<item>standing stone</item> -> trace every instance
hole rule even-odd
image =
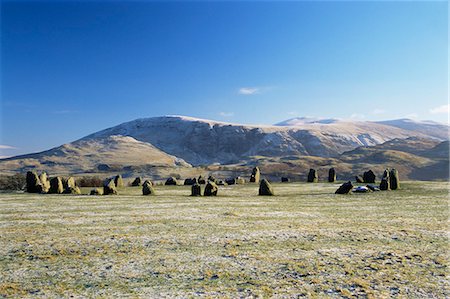
[[[68,177],[67,179],[63,180],[64,192],[62,193],[67,194],[81,194],[81,193],[80,189],[76,186],[76,182],[74,178],[72,177]]]
[[[103,194],[106,195],[117,195],[117,190],[114,181],[114,179],[108,179],[104,181],[103,190]]]
[[[208,178],[208,181],[213,182],[217,184],[217,179],[213,176],[211,174]]]
[[[364,183],[364,182],[363,178],[359,175],[355,176],[355,181],[358,183]]]
[[[260,181],[260,169],[258,167],[254,167],[252,171],[252,173],[250,177],[250,182],[256,183]]]
[[[53,177],[50,181],[50,186],[49,193],[54,194],[61,194],[64,192],[64,188],[63,183],[61,177]]]
[[[170,177],[166,180],[165,185],[177,185],[177,181],[175,177]]]
[[[205,178],[204,178],[200,175],[197,180],[197,183],[200,184],[206,184],[206,182]]]
[[[39,178],[36,172],[34,172],[28,171],[26,175],[26,191],[29,193],[40,193],[42,190],[42,186]]]
[[[316,170],[314,169],[310,169],[308,175],[307,182],[312,183],[317,183],[318,181],[318,175]]]
[[[146,180],[142,185],[142,191],[143,195],[155,195],[155,192],[150,181]]]
[[[103,190],[100,188],[95,188],[90,191],[90,195],[98,195],[96,196],[100,195],[103,195]]]
[[[204,194],[204,196],[217,196],[218,188],[218,186],[213,182],[208,182],[205,187]]]
[[[348,181],[340,186],[335,192],[335,194],[347,194],[353,189],[353,185],[352,185],[351,181]]]
[[[368,170],[370,171],[364,172],[363,177],[364,184],[365,183],[375,183],[376,177],[376,176],[372,170]]]
[[[238,177],[235,178],[235,183],[238,184],[245,184],[246,182],[244,178],[238,176]]]
[[[236,179],[234,178],[227,178],[225,181],[227,185],[232,185],[236,184]]]
[[[390,186],[391,190],[395,190],[400,189],[399,175],[397,170],[395,169],[391,169],[389,175],[390,182]]]
[[[68,177],[67,179],[63,179],[63,185],[64,189],[69,189],[67,188],[75,187],[76,185],[75,179],[72,177]]]
[[[288,177],[281,177],[281,182],[286,183],[284,182],[289,182],[290,181]]]
[[[379,189],[383,191],[391,190],[390,189],[390,182],[389,177],[383,177],[381,180]]]
[[[132,186],[136,187],[137,186],[141,186],[142,184],[142,178],[140,177],[136,177],[133,181],[131,185]]]
[[[46,172],[42,172],[40,176],[39,177],[40,183],[41,181],[42,189],[42,193],[48,193],[50,188],[50,183],[47,176]]]
[[[273,188],[270,183],[266,179],[262,179],[260,183],[259,190],[259,195],[262,196],[270,196],[274,195],[274,191]]]
[[[191,190],[191,196],[199,196],[203,195],[201,193],[201,186],[198,184],[196,183],[192,185]]]
[[[334,168],[330,168],[329,171],[328,178],[328,182],[332,183],[336,181],[336,173]]]
[[[63,193],[66,194],[81,194],[81,191],[78,186],[71,186],[67,188],[66,188]]]
[[[197,178],[187,178],[186,180],[185,178],[184,185],[191,185],[191,186],[197,183]]]
[[[118,175],[114,178],[114,183],[117,188],[119,187],[123,187],[124,185],[123,180],[121,175],[120,174]]]

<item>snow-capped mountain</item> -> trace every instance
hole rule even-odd
[[[263,157],[281,158],[286,157],[307,157],[338,158],[341,154],[362,146],[375,146],[393,139],[404,139],[412,137],[431,139],[438,141],[448,139],[448,127],[440,124],[423,123],[406,120],[379,122],[352,121],[329,119],[296,118],[270,126],[248,125],[228,123],[182,116],[165,116],[133,120],[92,134],[74,142],[43,152],[0,160],[0,169],[27,169],[27,165],[42,168],[58,165],[61,168],[75,169],[79,171],[94,169],[100,164],[110,164],[127,166],[140,164],[173,167],[186,167],[202,165],[243,163]]]

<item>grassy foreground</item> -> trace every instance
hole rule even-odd
[[[277,197],[257,197],[257,185],[241,185],[220,188],[218,198],[191,198],[189,187],[156,187],[158,196],[142,197],[140,188],[126,188],[119,191],[124,195],[99,197],[89,196],[12,194],[0,194],[0,297],[76,297],[231,297],[265,297],[408,298],[442,298],[450,296],[448,281],[448,183],[424,182],[402,183],[402,190],[365,194],[337,195],[333,194],[338,185],[295,183],[274,185]]]

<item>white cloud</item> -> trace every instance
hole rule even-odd
[[[442,105],[431,109],[428,111],[432,114],[448,114],[450,109],[449,104],[445,104],[447,105]]]
[[[260,88],[256,87],[243,87],[238,90],[238,92],[239,94],[244,95],[251,95],[260,93]]]
[[[376,110],[375,108],[372,112],[372,114],[377,115],[384,114],[385,112],[385,110],[376,108]]]
[[[351,114],[350,118],[353,119],[364,119],[365,117],[365,115],[364,114],[354,113],[352,114]]]
[[[12,156],[6,156],[0,155],[0,159],[5,159],[10,157]]]
[[[223,117],[230,117],[234,116],[234,112],[219,112],[219,115]]]
[[[416,113],[411,113],[406,115],[402,118],[416,119],[418,118],[418,114]]]
[[[6,145],[0,145],[0,150],[16,149],[17,148],[12,146]]]

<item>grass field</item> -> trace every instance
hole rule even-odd
[[[274,184],[276,197],[257,197],[257,185],[242,185],[220,188],[218,198],[189,198],[191,188],[156,186],[157,196],[142,197],[140,188],[126,188],[119,190],[122,195],[98,197],[93,196],[0,194],[0,297],[44,297],[49,298],[76,297],[223,297],[388,298],[449,298],[448,267],[448,183],[424,182],[402,182],[402,190],[365,194],[333,195],[338,185],[297,183]]]

